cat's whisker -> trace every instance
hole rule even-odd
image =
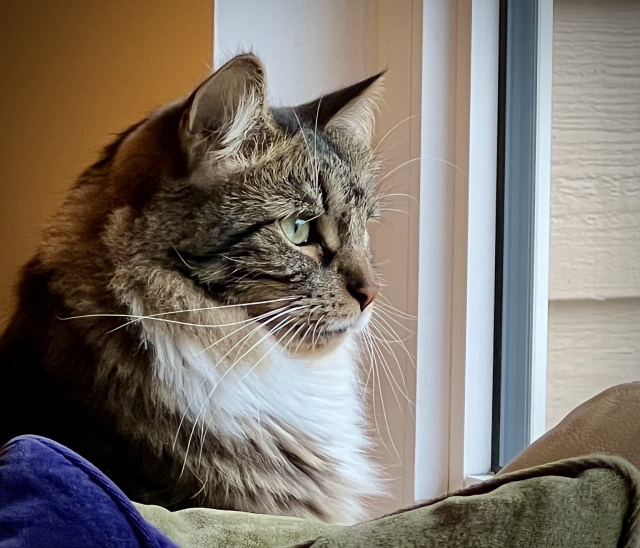
[[[312,335],[312,348],[316,348],[316,331],[321,322],[323,321],[326,316],[326,313],[325,313],[315,322],[315,326]]]
[[[406,399],[409,401],[408,396],[402,391],[390,369],[382,351],[377,344],[375,339],[372,339],[372,343],[374,350],[378,356],[380,365],[381,365],[398,406],[398,408],[404,417],[404,410],[396,391],[396,386]]]
[[[200,308],[188,310],[181,310],[162,313],[149,315],[150,316],[137,317],[107,332],[107,333],[111,333],[140,321],[140,318],[145,319],[153,319],[158,317],[156,316],[182,313],[216,309],[217,308],[224,308],[226,307],[208,307],[206,308]],[[246,319],[239,322],[216,325],[217,326],[212,325],[206,326],[213,328],[213,327],[220,328],[238,324],[241,323],[253,323],[253,321],[261,319],[286,307],[281,307],[271,311],[270,311],[256,317]],[[240,306],[247,306],[245,305],[228,305],[226,308]],[[271,303],[276,301],[267,301]]]
[[[260,322],[261,317],[256,317],[253,321],[241,326],[241,327],[235,329],[230,333],[218,339],[213,343],[202,350],[195,355],[201,354],[212,348],[228,338],[252,325]],[[256,327],[256,332],[262,325]],[[273,311],[274,314],[277,311]]]
[[[399,460],[401,460],[390,430],[386,408],[382,391],[379,373],[378,368],[377,361],[374,359],[373,361],[375,365],[374,368],[374,386],[375,384],[375,378],[377,374],[378,380],[378,391],[386,429],[388,436],[395,453]],[[374,402],[375,400],[375,394],[374,397]],[[381,436],[381,441],[383,441]]]
[[[294,320],[293,326],[283,335],[280,337],[270,349],[266,351],[260,359],[240,378],[239,382],[242,382],[261,362],[273,349],[278,347],[284,338],[296,327],[295,318],[293,318],[288,321]],[[286,327],[287,323],[284,324]],[[282,329],[283,326],[279,328]]]
[[[400,403],[388,373],[386,366],[387,365],[382,352],[379,347],[375,343],[375,338],[371,337],[372,333],[369,333],[370,339],[372,346],[373,351],[377,358],[377,363],[382,366],[390,386],[398,404],[398,407],[403,414],[402,406]]]
[[[413,335],[414,331],[399,321],[399,319],[406,320],[408,319],[391,315],[388,311],[381,307],[377,306],[371,311],[379,316],[383,316],[394,323],[399,327]]]
[[[397,166],[385,175],[378,181],[378,185],[380,185],[393,174],[402,168],[414,162],[421,160],[421,157],[417,157],[406,161]]]
[[[322,101],[322,97],[320,97],[317,107],[315,120],[314,135],[314,153],[315,175],[315,182],[316,188],[319,192],[319,165],[317,159],[317,136],[318,122],[319,112]]]
[[[242,344],[242,347],[249,338],[264,326],[261,324],[245,335],[230,348],[222,357],[218,359],[219,364],[224,362],[224,361],[238,345]],[[188,405],[182,415],[176,433],[173,444],[174,449],[183,423],[190,408]],[[233,367],[236,362],[234,362],[223,374],[214,387],[211,393],[219,383]],[[278,314],[276,317],[272,318],[272,320],[285,314],[288,310],[283,311],[281,310],[277,310]],[[217,341],[200,352],[204,352],[218,343],[220,341]],[[202,387],[207,379],[205,377],[199,386]],[[207,405],[210,394],[205,401]],[[240,329],[247,327],[243,325]]]
[[[387,326],[380,325],[381,328],[391,336],[395,336],[398,343],[404,351],[409,359],[415,371],[416,367],[415,362],[413,357],[400,338],[393,328],[381,315],[377,317]]]
[[[372,329],[370,333],[374,346],[378,347],[377,341],[384,344],[389,354],[393,357],[398,369],[402,382],[403,388],[401,388],[392,372],[390,367],[383,354],[382,349],[379,349],[381,354],[381,358],[386,365],[390,376],[390,382],[393,382],[408,403],[412,416],[414,416],[412,407],[415,405],[408,395],[408,389],[402,368],[398,359],[390,344],[383,338],[380,338],[376,336]],[[403,413],[403,409],[398,402],[398,403]],[[395,394],[395,389],[392,388]]]
[[[410,120],[420,116],[420,114],[414,114],[404,119],[397,123],[389,130],[387,132],[378,143],[373,150],[373,155],[375,153],[389,135],[404,123]]]
[[[317,304],[314,308],[313,306],[307,316],[306,324],[307,322],[308,326],[307,330],[303,335],[298,343],[298,344],[293,354],[295,356],[297,353],[304,339],[312,328],[313,326],[310,321],[311,314],[318,310],[322,308],[322,306]]]
[[[382,311],[386,314],[394,317],[400,320],[415,322],[418,321],[416,317],[406,314],[401,311],[389,307],[381,306],[385,303],[379,302],[376,304],[376,308],[378,311]]]
[[[386,408],[382,391],[382,386],[380,376],[378,370],[376,366],[376,373],[378,377],[378,390],[380,397],[380,402],[383,414],[383,417],[387,433],[389,440],[398,459],[401,463],[401,458],[398,451],[392,436],[386,411]]]
[[[202,482],[202,486],[201,487],[195,494],[190,497],[190,499],[194,499],[195,498],[201,493],[206,490],[205,489],[207,484],[204,481],[200,480]],[[201,449],[200,449],[202,452],[202,445],[201,443]],[[201,458],[200,461],[201,463]]]
[[[385,303],[377,302],[377,306],[381,306],[388,309],[392,310],[398,314],[407,318],[408,319],[417,320],[417,316],[410,314],[395,307],[387,297],[381,293],[378,298],[385,300]]]
[[[134,318],[134,320],[143,319],[151,319],[173,314],[223,309],[232,308],[243,307],[266,304],[288,300],[295,300],[300,298],[296,296],[284,297],[276,299],[245,303],[238,303],[234,304],[195,308],[189,309],[175,310],[147,315],[120,314],[116,313],[102,313],[81,315],[66,317],[58,317],[57,319],[64,321],[68,320],[98,317]],[[206,327],[220,327],[225,325],[221,325],[191,324],[195,326]]]
[[[286,318],[264,336],[242,356],[234,361],[218,380],[211,391],[209,393],[196,417],[187,442],[187,446],[185,450],[185,456],[183,466],[180,473],[181,477],[183,473],[187,462],[188,455],[194,432],[200,417],[205,411],[212,396],[217,388],[223,380],[240,360],[245,356],[259,344],[278,329],[283,323],[285,324],[293,320],[293,318]]]
[[[405,135],[394,142],[390,142],[385,145],[380,152],[380,156],[384,156],[386,161],[387,157],[391,157],[397,153],[401,154],[406,152],[408,148],[408,144],[410,140],[410,135]],[[383,164],[386,165],[387,161]]]
[[[403,339],[397,337],[391,336],[389,332],[390,339],[384,339],[390,343],[401,344],[405,342],[410,339],[413,335],[413,331],[407,330],[411,333]],[[377,324],[381,324],[378,320],[382,320],[382,316],[378,313],[381,312],[377,310],[376,315],[372,316],[371,321]]]
[[[284,346],[281,352],[282,355],[286,351],[289,345],[298,335],[300,331],[304,328],[305,324],[303,322],[296,331],[287,342]],[[302,339],[299,342],[297,347],[293,354],[295,357],[295,353],[300,346]],[[294,326],[295,328],[295,323]]]
[[[283,313],[288,312],[292,310],[298,310],[296,309],[288,309],[287,307],[283,307],[278,309],[265,313],[256,317],[250,322],[236,329],[232,332],[219,339],[199,352],[197,355],[201,354],[207,351],[213,347],[217,345],[228,337],[245,328],[257,322],[266,318],[270,318],[272,320],[278,317]],[[257,331],[264,325],[261,324],[254,330]]]
[[[402,163],[394,168],[377,181],[378,187],[386,180],[392,175],[405,166],[419,160],[429,160],[438,161],[454,169],[468,178],[468,173],[463,170],[451,162],[438,157],[432,156],[421,156],[414,158],[410,159]]]
[[[297,312],[301,310],[305,310],[307,309],[309,305],[301,305],[303,306],[298,306],[294,308],[283,311],[286,313],[290,313]],[[246,343],[247,341],[240,346],[236,354],[236,357],[239,352],[240,352]],[[273,317],[270,321],[273,321],[281,316],[283,314],[279,314],[279,315]],[[269,329],[266,336],[265,337],[269,335],[272,331]],[[247,352],[251,352],[250,348]],[[240,359],[243,357],[239,358]]]
[[[466,172],[456,165],[448,161],[438,157],[432,156],[423,156],[421,157],[425,160],[432,160],[441,162],[454,169],[460,173],[468,177],[468,173]]]
[[[371,348],[371,344],[367,336],[367,332],[365,330],[364,335],[368,357],[368,361],[370,365],[369,374],[372,379],[372,390],[371,394],[372,412],[378,438],[387,452],[390,451],[389,450],[385,442],[380,429],[377,416],[376,401],[376,392],[375,394],[376,386],[375,359]],[[367,383],[368,385],[368,378]]]
[[[371,374],[372,366],[373,365],[369,364],[368,372],[363,390],[363,397],[366,397],[367,395],[367,391]]]
[[[283,326],[281,321],[276,328],[269,331],[256,343],[250,348],[241,356],[235,360],[231,367],[232,367],[246,356],[256,347],[273,334],[286,325],[287,325],[288,321],[294,321],[298,318],[293,317],[291,318],[286,318],[287,324],[286,322]]]
[[[238,382],[242,382],[246,376],[254,370],[257,366],[266,356],[270,352],[279,345],[284,338],[295,328],[295,321],[294,324],[267,352],[263,355]],[[200,460],[202,457],[202,452],[205,433],[204,417],[201,426]],[[286,323],[282,326],[283,321],[279,325],[280,327],[277,326],[272,332],[274,334],[277,329],[281,329]],[[285,350],[291,340],[293,340],[298,332],[296,332],[285,346],[284,348]],[[259,424],[259,407],[257,410],[258,420]],[[215,386],[211,393],[208,397],[208,399],[215,390]],[[197,424],[197,417],[194,425],[194,429]],[[291,319],[287,320],[291,322]],[[193,435],[193,429],[192,432]]]
[[[391,342],[384,338],[380,332],[379,324],[371,324],[370,334],[373,340],[377,341],[383,344],[388,351],[394,359],[399,371],[404,388],[405,391],[408,395],[408,390],[402,369],[402,368],[393,348]],[[375,327],[377,331],[373,331]]]
[[[270,318],[269,321],[272,322],[283,316],[297,312],[301,310],[305,310],[309,305],[302,305],[291,308],[284,308],[279,310],[278,313]],[[236,355],[243,349],[250,338],[244,337],[244,341],[237,350]],[[261,324],[254,329],[253,329],[250,335],[252,335],[261,329],[268,326]],[[229,352],[219,361],[221,361],[228,356],[230,352]],[[270,327],[267,331],[267,335],[272,332]],[[231,349],[236,348],[241,341],[240,341]]]
[[[235,343],[218,361],[221,362],[241,343],[248,337],[252,335],[263,326],[259,326],[249,333],[244,335],[241,339]],[[175,445],[177,444],[177,440],[186,416],[191,409],[189,405],[187,404],[183,413],[182,413],[180,421],[177,428],[173,443],[173,449],[175,449]],[[199,386],[199,388],[203,388],[202,387],[208,379],[207,377],[204,377]],[[217,341],[202,351],[203,352],[215,345]],[[247,327],[248,326],[242,326],[240,329]]]
[[[410,213],[404,210],[401,210],[393,208],[380,208],[380,211],[383,212],[387,211],[390,212],[396,212],[404,214],[408,216],[410,216]]]
[[[229,326],[243,324],[252,321],[252,318],[224,324],[203,324],[179,321],[145,315],[108,314],[92,314],[94,315],[79,316],[68,318],[59,318],[62,319],[75,319],[93,317],[112,317],[127,318],[134,321],[147,320],[165,323],[188,326],[192,327],[215,328],[227,327]]]
[[[311,315],[319,308],[321,308],[321,305],[316,305],[318,306],[313,307],[310,309],[308,314],[307,315],[307,322],[310,326],[311,324]]]
[[[195,269],[194,268],[193,266],[188,264],[177,249],[172,243],[171,246],[181,261],[185,266],[191,270]]]
[[[300,339],[297,346],[292,355],[295,357],[296,356],[299,349],[304,340],[312,328],[312,324],[309,324],[306,331],[305,332]]]
[[[380,198],[382,200],[392,197],[405,197],[410,199],[414,201],[419,208],[420,204],[418,200],[413,196],[409,194],[403,193],[391,193],[389,194],[381,195]]]
[[[301,123],[297,114],[293,108],[292,111],[295,117],[299,127],[301,136],[306,146],[308,153],[310,162],[312,163],[312,168],[314,171],[316,176],[315,179],[315,185],[318,189],[318,180],[316,168],[317,167],[311,152],[311,150],[305,134]]]

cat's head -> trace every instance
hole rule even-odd
[[[165,312],[177,307],[237,307],[268,329],[290,351],[304,354],[332,347],[367,323],[380,286],[372,261],[367,223],[380,213],[375,190],[378,167],[372,149],[375,103],[380,85],[379,75],[294,108],[270,108],[265,99],[265,68],[252,54],[233,58],[197,88],[188,99],[165,107],[123,136],[104,161],[96,165],[75,189],[76,194],[96,180],[100,172],[108,171],[110,190],[106,214],[106,239],[120,272],[111,285],[119,295],[128,295],[135,285],[143,313]]]

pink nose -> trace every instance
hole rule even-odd
[[[349,287],[350,294],[360,303],[361,312],[362,311],[373,302],[378,295],[380,288],[376,283],[365,282],[360,284]]]

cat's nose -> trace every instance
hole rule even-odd
[[[361,311],[362,311],[373,302],[378,295],[380,288],[377,284],[370,282],[362,282],[348,287],[351,294],[360,304]]]

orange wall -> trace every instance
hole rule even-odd
[[[213,0],[67,0],[60,2],[45,0],[1,0],[0,12],[0,326],[12,307],[12,291],[19,268],[32,254],[39,240],[43,225],[60,204],[65,191],[80,172],[96,158],[97,151],[111,139],[110,135],[125,128],[164,102],[185,94],[207,74],[212,63]]]

